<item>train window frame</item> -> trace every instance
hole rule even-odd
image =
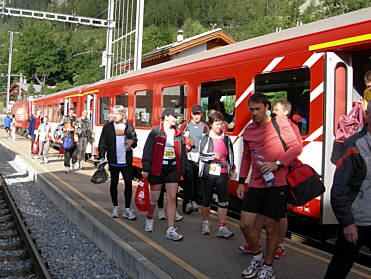
[[[153,115],[153,100],[154,94],[152,89],[142,89],[144,90],[139,90],[135,92],[134,97],[134,101],[135,105],[134,109],[135,111],[135,115],[134,126],[140,128],[150,128],[152,127]],[[150,98],[149,98],[151,102],[149,106],[150,110],[148,113],[146,109],[144,112],[142,107],[137,107],[138,102],[137,97],[139,94],[143,94],[143,93],[147,94],[150,93]],[[138,118],[137,113],[140,113],[141,117],[140,119]],[[146,106],[148,106],[148,103],[146,103]],[[144,125],[140,125],[138,124],[143,124]]]
[[[99,100],[99,111],[98,124],[100,125],[104,125],[109,122],[109,118],[110,108],[109,103],[110,105],[110,100],[109,96],[100,96],[98,102]],[[104,108],[101,106],[105,104],[102,101],[103,99],[107,99],[107,108]]]
[[[340,62],[338,63],[337,63],[334,69],[335,70],[334,79],[334,108],[333,131],[333,135],[336,136],[337,127],[340,115],[346,115],[347,91],[347,81],[348,79],[347,66],[344,62]],[[340,68],[344,72],[340,73],[338,72]],[[344,74],[341,77],[340,74]]]
[[[53,111],[52,104],[49,104],[48,107],[48,120],[51,121],[53,115]]]
[[[203,113],[202,121],[208,123],[209,114],[211,110],[217,110],[221,112],[225,117],[223,129],[224,132],[232,133],[235,131],[236,115],[236,109],[235,104],[236,100],[236,78],[232,76],[228,76],[230,77],[221,78],[214,80],[210,80],[201,82],[199,86],[199,104],[201,105]],[[214,107],[210,107],[209,102],[210,97],[215,95],[208,94],[207,90],[212,90],[209,88],[213,88],[215,87],[221,92],[226,91],[232,90],[232,94],[223,94],[219,96],[219,102],[217,102],[218,95],[215,98]],[[217,104],[223,104],[223,108],[217,108]],[[228,83],[231,83],[233,87],[228,88]],[[228,101],[228,105],[226,109],[225,101]],[[223,85],[221,84],[225,83],[224,87],[219,85]],[[214,94],[215,90],[213,89],[212,93]],[[233,98],[227,98],[231,96]]]
[[[182,119],[179,119],[179,124],[184,121],[186,120],[187,112],[187,106],[188,100],[187,102],[188,96],[188,89],[187,84],[176,84],[178,85],[165,86],[161,88],[161,94],[162,98],[161,101],[162,111],[166,108],[170,107],[176,109],[176,111],[182,115]],[[173,95],[169,95],[174,92],[170,92],[165,94],[165,90],[171,90],[176,88],[180,88],[182,87],[184,91],[183,94],[183,100],[181,97],[181,90],[179,90],[179,95],[175,95],[179,97],[179,101],[176,105],[172,100],[168,101],[169,105],[165,105],[165,96],[175,96]],[[171,106],[170,103],[174,103]]]
[[[256,74],[254,78],[254,92],[259,92],[265,94],[268,98],[271,104],[270,109],[272,109],[273,104],[276,99],[284,97],[282,93],[285,92],[285,98],[290,101],[292,108],[289,118],[298,126],[301,136],[307,136],[310,130],[310,84],[311,72],[309,67],[302,67],[300,68],[296,68],[278,71]]]
[[[45,117],[43,116],[47,115],[47,105],[44,105],[43,107],[43,111],[42,116]]]
[[[54,104],[53,107],[53,119],[50,121],[57,121],[58,119],[58,104]]]

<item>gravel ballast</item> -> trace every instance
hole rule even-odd
[[[68,221],[68,220],[40,190],[36,184],[34,184],[25,172],[24,167],[16,165],[13,161],[7,161],[4,155],[0,163],[0,172],[4,177],[8,185],[10,191],[37,245],[41,252],[41,256],[49,266],[50,272],[54,278],[128,278],[127,274],[121,270],[111,261],[107,255],[103,252],[92,242],[82,235],[76,227]]]

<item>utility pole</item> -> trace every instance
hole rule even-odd
[[[21,99],[21,95],[23,94],[21,92],[22,88],[21,90],[22,86],[22,73],[20,73],[19,76],[19,95],[18,100]]]
[[[21,34],[23,37],[23,34],[19,32],[16,32],[8,31],[10,34],[9,52],[8,66],[7,83],[7,87],[6,104],[6,113],[9,113],[9,101],[10,87],[11,69],[12,50],[13,36],[14,32],[16,34]]]
[[[136,26],[135,42],[134,67],[134,71],[140,70],[141,69],[142,55],[142,47],[143,27],[144,7],[144,0],[137,0],[136,19],[137,17]]]
[[[108,17],[107,21],[108,25],[106,41],[106,49],[105,56],[106,54],[105,77],[106,79],[111,77],[112,57],[113,55],[112,50],[113,30],[115,28],[114,15],[114,0],[109,0],[108,7]]]

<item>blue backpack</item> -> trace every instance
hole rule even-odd
[[[67,149],[71,148],[74,142],[73,143],[73,138],[69,133],[64,139],[62,147],[65,149]]]

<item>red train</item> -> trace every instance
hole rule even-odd
[[[207,121],[207,112],[213,109],[221,111],[225,116],[228,127],[228,133],[233,141],[237,165],[236,173],[229,183],[229,193],[235,197],[242,147],[241,136],[246,125],[251,120],[247,106],[247,99],[255,91],[264,92],[273,99],[282,96],[290,100],[301,130],[304,143],[304,149],[300,159],[309,164],[321,174],[327,190],[324,195],[301,207],[291,208],[293,212],[318,219],[323,225],[336,222],[329,203],[330,191],[335,166],[330,161],[332,147],[338,116],[350,110],[353,102],[361,96],[364,88],[363,75],[370,68],[371,46],[371,8],[361,10],[297,27],[182,58],[84,86],[74,88],[25,102],[14,104],[13,109],[20,130],[27,129],[27,118],[38,110],[49,117],[54,129],[60,116],[67,113],[68,108],[73,108],[79,117],[83,109],[91,110],[96,141],[90,151],[93,155],[97,153],[97,145],[103,125],[108,121],[109,114],[114,104],[123,104],[127,109],[128,121],[134,124],[139,138],[138,146],[134,151],[134,166],[141,168],[141,157],[144,143],[151,128],[159,124],[162,109],[169,106],[176,107],[189,119],[192,104],[201,104]]]

